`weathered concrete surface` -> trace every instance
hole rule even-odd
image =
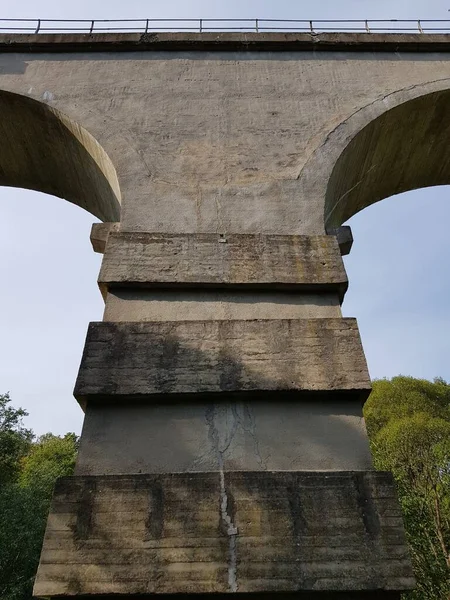
[[[138,50],[172,50],[203,51],[220,49],[233,50],[259,50],[282,51],[290,50],[339,51],[361,51],[450,52],[450,35],[443,33],[428,34],[406,33],[356,33],[334,32],[325,33],[293,32],[172,32],[150,31],[146,33],[78,33],[0,34],[0,50],[4,52],[15,52],[19,51],[52,53],[84,51],[116,51],[132,52]]]
[[[99,278],[99,284],[103,292],[118,286],[140,287],[161,286],[176,284],[189,285],[200,287],[211,286],[215,287],[236,286],[253,288],[286,289],[315,292],[322,291],[339,293],[341,300],[347,288],[348,282],[337,239],[333,235],[315,236],[303,236],[225,235],[209,234],[169,235],[153,233],[109,233]]]
[[[65,596],[102,593],[128,596],[158,593],[227,593],[317,591],[398,591],[410,589],[414,583],[392,477],[385,473],[221,473],[64,478],[58,482],[49,518],[34,592],[36,596]]]
[[[190,35],[166,34],[146,38],[113,36],[4,37],[0,52],[0,89],[31,97],[60,112],[89,131],[101,145],[116,169],[122,195],[122,231],[174,233],[215,232],[220,233],[323,234],[325,230],[325,193],[336,162],[356,133],[389,109],[403,105],[408,136],[400,134],[385,158],[387,178],[383,176],[384,167],[378,167],[383,194],[391,195],[399,189],[398,178],[402,179],[402,189],[410,189],[420,184],[450,183],[450,175],[446,163],[437,174],[436,169],[442,162],[441,144],[446,143],[447,102],[430,100],[419,113],[410,113],[406,104],[416,98],[450,89],[449,36],[394,36],[340,34],[329,37],[291,34],[261,35]],[[423,174],[432,165],[428,179],[404,169],[401,160],[393,173],[391,157],[408,156],[411,149],[424,157]],[[351,179],[358,184],[357,194],[368,194],[367,202],[379,199],[380,182],[371,193],[372,180]],[[343,217],[349,216],[345,182],[334,187]],[[355,156],[355,175],[372,167],[362,144],[360,154]],[[209,40],[213,50],[194,51],[195,40]],[[413,114],[425,115],[429,128],[422,134],[422,118],[411,118]],[[122,39],[125,45],[131,40],[133,52],[120,51]],[[93,50],[98,40],[108,42],[101,52]],[[271,52],[270,39],[277,39],[278,52]],[[413,139],[407,152],[403,148],[405,139]],[[340,224],[337,218],[329,221],[330,228]],[[56,175],[63,177],[65,169],[58,167]],[[329,47],[329,51],[316,53],[318,47]],[[232,41],[236,49],[230,51],[227,39]],[[74,43],[79,43],[78,52],[72,52]],[[20,128],[16,120],[9,125]]]
[[[321,401],[304,395],[294,398],[278,393],[276,397],[261,393],[250,400],[236,401],[224,394],[214,403],[209,400],[199,400],[190,404],[184,402],[157,406],[140,403],[112,404],[88,402],[76,469],[76,475],[93,475],[135,473],[164,473],[216,471],[222,468],[226,471],[318,471],[369,470],[373,468],[362,411],[362,405],[340,395],[325,398]]]
[[[337,318],[342,316],[338,294],[316,294],[262,291],[211,290],[173,289],[166,290],[156,289],[149,290],[116,288],[106,295],[103,320],[110,322],[172,321],[209,320],[243,320]]]
[[[91,323],[74,392],[76,398],[83,404],[89,397],[140,397],[149,399],[152,395],[200,394],[204,393],[302,390],[307,391],[346,391],[358,399],[365,399],[370,391],[370,381],[355,319],[318,319],[247,321],[196,321],[137,323]]]

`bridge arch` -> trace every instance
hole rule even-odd
[[[115,168],[105,151],[90,133],[81,126],[51,106],[19,94],[0,90],[0,182],[1,186],[17,187],[40,191],[65,199],[83,208],[103,221],[120,221],[120,191]]]
[[[450,184],[450,153],[447,149],[450,138],[450,78],[435,81],[402,89],[382,97],[356,111],[330,131],[309,158],[301,174],[306,195],[323,203],[323,216],[325,229],[330,230],[340,225],[365,207],[390,196],[411,190],[425,187]]]

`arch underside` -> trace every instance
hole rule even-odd
[[[450,90],[440,90],[407,101],[383,113],[360,130],[347,145],[337,160],[328,183],[325,204],[325,224],[327,229],[339,226],[362,209],[380,200],[407,191],[424,187],[450,184]]]
[[[0,90],[0,185],[32,189],[63,198],[85,209],[103,221],[120,221],[120,192],[115,169],[106,153],[94,138],[83,128],[58,111],[45,104],[24,96]]]

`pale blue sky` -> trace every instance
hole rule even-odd
[[[90,248],[89,233],[93,217],[79,208],[59,199],[24,190],[0,188],[0,211],[2,226],[0,241],[0,279],[3,283],[0,299],[0,393],[10,390],[15,406],[21,405],[31,413],[26,423],[38,433],[80,431],[83,416],[72,395],[88,322],[102,319],[103,301],[95,284],[101,259]],[[355,241],[352,253],[345,261],[351,285],[343,308],[345,316],[357,316],[372,377],[392,376],[401,373],[430,378],[439,375],[450,380],[450,338],[449,281],[450,247],[448,236],[450,209],[450,186],[412,192],[378,203],[351,219]],[[450,3],[434,0],[425,3],[414,0],[352,0],[309,2],[286,0],[269,1],[255,0],[145,2],[141,0],[79,1],[65,4],[54,0],[20,0],[2,7],[0,17],[83,18],[176,18],[201,17],[333,19],[340,18],[449,18]]]
[[[333,0],[323,0],[316,2],[297,0],[179,0],[154,1],[134,0],[107,0],[81,0],[71,3],[56,2],[55,0],[20,0],[2,8],[2,17],[80,18],[118,18],[157,17],[188,18],[192,17],[215,18],[306,18],[338,19],[345,18],[447,18],[448,3],[438,0],[430,0],[426,2],[415,0]]]

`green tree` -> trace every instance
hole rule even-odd
[[[3,412],[0,412],[0,439],[1,461],[3,478],[0,484],[0,599],[5,600],[29,600],[32,596],[32,587],[38,563],[51,498],[55,481],[59,477],[72,474],[77,450],[78,440],[75,434],[69,433],[62,437],[47,434],[34,441],[32,432],[23,428],[21,419],[27,414],[21,409],[14,409],[7,405],[10,401],[9,396],[0,396],[3,400]],[[2,431],[11,434],[6,444],[1,443]],[[9,443],[12,436],[17,443]],[[15,439],[14,434],[19,439],[20,443]],[[5,424],[3,431],[1,423]]]
[[[417,582],[417,590],[409,596],[417,600],[448,600],[450,592],[450,386],[440,378],[433,382],[400,376],[389,380],[374,381],[373,391],[365,407],[364,412],[376,468],[392,471],[398,486],[399,498],[402,506],[406,531]]]
[[[46,518],[48,513],[48,504],[42,501],[42,497],[36,497],[33,489],[14,484],[8,484],[0,487],[0,599],[5,600],[29,600],[32,596],[32,587],[39,560],[39,556],[45,529]]]
[[[19,481],[22,486],[33,489],[36,493],[40,493],[45,499],[50,499],[52,494],[55,481],[60,477],[71,475],[74,469],[78,447],[78,437],[73,433],[68,433],[62,437],[51,434],[47,434],[40,437],[38,441],[32,445],[28,453],[22,460]]]
[[[21,458],[27,453],[31,445],[33,437],[31,430],[27,429],[23,426],[23,418],[29,414],[21,408],[17,409],[10,406],[10,399],[9,394],[0,395],[0,487],[8,483],[16,481],[19,474]]]

